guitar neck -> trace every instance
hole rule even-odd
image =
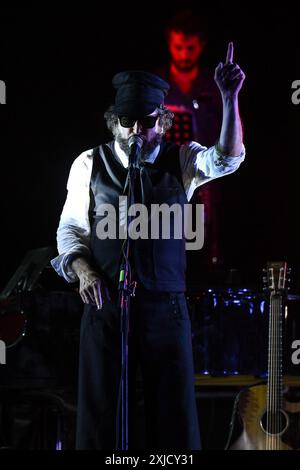
[[[267,404],[267,408],[272,413],[276,413],[282,406],[282,371],[283,347],[282,343],[283,333],[283,296],[279,293],[271,293],[270,300],[269,332],[268,364]]]

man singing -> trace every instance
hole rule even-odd
[[[85,306],[81,327],[77,433],[77,449],[115,449],[121,354],[120,333],[120,312],[118,306],[118,281],[123,240],[116,237],[99,237],[99,223],[104,205],[111,204],[118,211],[119,199],[123,194],[127,176],[131,136],[137,136],[141,139],[140,176],[137,180],[136,200],[149,208],[151,204],[186,205],[197,187],[214,179],[235,172],[244,159],[245,151],[242,140],[242,129],[238,106],[238,95],[245,77],[238,65],[233,62],[233,44],[229,43],[226,62],[219,64],[215,71],[215,79],[223,100],[223,118],[218,144],[209,148],[195,142],[179,146],[164,141],[163,136],[171,125],[172,115],[164,106],[164,99],[170,86],[156,75],[141,71],[120,72],[112,78],[116,93],[114,103],[105,114],[108,127],[114,136],[114,140],[83,153],[72,164],[67,186],[68,192],[57,232],[59,256],[51,262],[55,270],[69,282],[79,282],[79,291]],[[136,367],[139,366],[143,378],[146,422],[146,448],[153,450],[200,450],[200,440],[194,388],[194,375],[190,323],[185,297],[185,239],[175,237],[172,229],[169,240],[162,237],[132,240],[130,261],[131,281],[135,283],[135,296],[131,298],[129,344],[129,448],[134,448],[134,382]]]

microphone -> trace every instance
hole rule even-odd
[[[139,167],[139,159],[142,147],[144,142],[142,138],[136,134],[135,134],[131,136],[130,136],[128,140],[129,150],[130,148],[129,155],[129,166]]]

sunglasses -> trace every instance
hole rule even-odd
[[[130,128],[134,127],[135,123],[138,121],[140,125],[144,128],[149,129],[154,127],[159,115],[155,115],[157,116],[147,116],[140,118],[132,118],[125,116],[119,116],[119,121],[121,126],[125,128]]]

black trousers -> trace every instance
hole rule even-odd
[[[146,450],[200,450],[200,441],[194,385],[194,373],[191,340],[191,327],[184,293],[159,293],[138,289],[136,296],[131,300],[129,346],[129,449],[134,448],[135,374],[138,363],[143,377],[146,425]],[[81,327],[77,432],[76,449],[100,449],[111,450],[115,449],[116,435],[116,414],[120,376],[121,351],[119,314],[116,300],[105,304],[102,310],[98,311],[91,305],[85,306]]]

